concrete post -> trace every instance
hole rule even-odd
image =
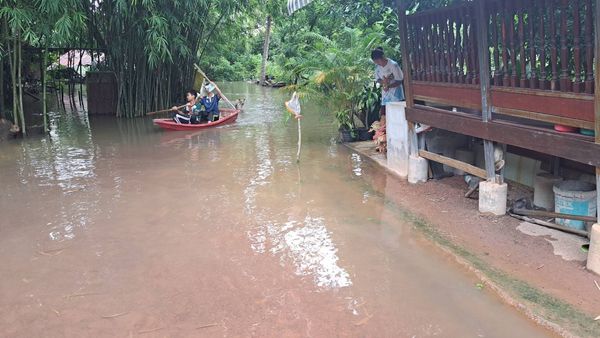
[[[505,215],[507,210],[507,201],[508,187],[506,183],[499,184],[499,183],[488,181],[484,181],[479,184],[479,211],[482,213],[490,213],[498,216]]]
[[[587,269],[597,274],[600,274],[600,224],[594,224],[591,229],[590,236],[590,243],[587,261]]]
[[[428,161],[424,158],[417,155],[410,155],[409,159],[408,182],[413,184],[426,182],[428,178]]]
[[[397,173],[400,177],[407,178],[409,174],[409,151],[410,147],[408,123],[406,119],[406,102],[393,102],[386,105],[386,120],[387,154],[388,168]]]

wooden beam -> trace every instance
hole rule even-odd
[[[546,123],[563,125],[593,130],[594,128],[594,124],[593,122],[570,118],[541,113],[515,109],[496,107],[492,107],[492,113],[498,114],[522,118],[537,121],[546,122]]]
[[[477,0],[475,5],[476,15],[477,45],[477,50],[479,65],[481,100],[482,104],[482,121],[486,123],[492,120],[491,97],[490,88],[490,65],[488,41],[488,17],[485,13],[485,0]],[[494,150],[494,146],[492,141],[484,139],[484,146],[485,166],[488,180],[495,180],[496,176],[495,171]]]
[[[600,144],[595,144],[590,138],[578,134],[560,133],[547,129],[521,125],[505,121],[496,120],[484,123],[479,117],[464,113],[455,113],[440,109],[418,105],[413,108],[407,109],[407,117],[409,121],[423,123],[438,128],[462,134],[506,144],[560,157],[593,166],[600,166]]]
[[[480,168],[470,164],[454,159],[424,150],[419,150],[419,156],[435,162],[441,163],[454,168],[458,169],[475,176],[479,177],[483,179],[487,179],[487,175],[486,171]]]
[[[594,107],[595,125],[595,139],[596,145],[600,144],[600,0],[597,0],[596,3],[594,15],[595,43],[595,83]],[[598,208],[598,222],[600,225],[600,165],[596,165],[596,187],[598,194],[597,198]]]
[[[408,24],[406,14],[406,7],[403,3],[403,1],[397,0],[396,3],[398,15],[399,32],[401,47],[402,67],[404,78],[404,92],[407,107],[413,107],[414,103],[414,98],[412,88],[412,77],[408,39]]]

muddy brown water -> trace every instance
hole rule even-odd
[[[335,131],[330,118],[317,107],[304,107],[302,161],[296,166],[296,127],[292,121],[285,123],[281,106],[286,97],[280,92],[246,84],[226,84],[223,89],[233,98],[247,97],[246,110],[235,124],[201,132],[164,132],[153,126],[149,119],[124,120],[92,118],[80,113],[53,114],[51,136],[4,144],[0,150],[0,337],[193,337],[197,336],[216,337],[541,337],[549,334],[497,299],[489,290],[478,288],[479,281],[423,239],[386,199],[385,189],[374,189],[365,178],[396,182],[394,177],[334,141]]]

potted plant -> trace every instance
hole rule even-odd
[[[357,128],[357,138],[362,141],[371,140],[373,136],[373,133],[369,132],[370,126],[379,119],[379,111],[381,107],[381,92],[374,83],[373,85],[365,85],[363,89],[359,94],[357,108],[358,110],[357,117],[364,124],[364,128]]]
[[[340,138],[340,142],[352,142],[356,140],[356,135],[354,125],[353,116],[351,111],[347,109],[343,109],[336,112],[335,117],[339,128]]]

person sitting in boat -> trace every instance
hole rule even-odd
[[[200,101],[201,105],[205,107],[204,117],[206,117],[209,122],[213,122],[219,119],[220,114],[219,109],[219,102],[222,98],[222,94],[218,88],[213,82],[209,82],[204,88],[205,88],[207,95],[201,98]]]
[[[201,104],[198,98],[198,93],[193,88],[186,93],[186,98],[187,102],[185,106],[181,108],[175,106],[171,108],[174,112],[173,119],[176,123],[183,124],[195,124],[199,123],[199,116],[201,108]]]

